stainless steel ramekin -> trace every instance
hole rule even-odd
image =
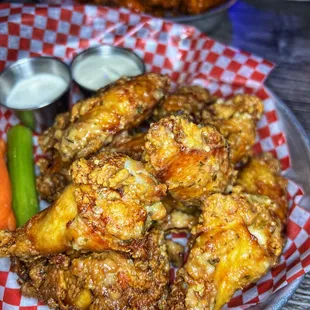
[[[86,87],[78,82],[75,76],[74,71],[77,64],[81,62],[87,58],[94,55],[98,55],[111,56],[116,54],[125,56],[134,61],[138,66],[138,67],[143,75],[146,72],[145,65],[142,59],[136,54],[132,51],[128,49],[114,46],[106,45],[99,45],[94,47],[89,48],[76,55],[73,59],[71,63],[71,70],[74,82],[78,85],[83,94],[87,97],[93,95],[96,91],[92,89]]]
[[[14,111],[15,113],[25,125],[38,132],[41,132],[52,125],[53,125],[56,115],[66,111],[69,109],[69,91],[72,79],[70,69],[66,64],[54,57],[38,57],[34,58],[25,58],[17,61],[0,73],[0,103],[4,106]],[[16,108],[7,106],[7,99],[16,84],[22,80],[28,79],[42,73],[51,74],[63,78],[67,85],[66,89],[51,101],[40,105],[32,109],[16,107]],[[41,92],[45,92],[43,88]]]

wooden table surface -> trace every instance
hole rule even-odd
[[[274,62],[277,66],[268,78],[266,82],[267,86],[287,104],[305,129],[309,138],[310,136],[310,1],[263,0],[239,0],[229,11],[226,15],[222,23],[211,32],[207,34],[219,41],[256,54]],[[302,283],[288,303],[283,309],[288,310],[303,310],[310,309],[310,274],[307,274]],[[203,20],[190,23],[203,31],[206,29],[206,21]]]

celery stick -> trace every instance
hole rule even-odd
[[[8,158],[8,165],[12,186],[12,201],[13,209],[15,213],[17,222],[17,226],[21,226],[27,222],[31,217],[39,211],[38,201],[36,191],[34,166],[33,155],[32,133],[30,129],[20,125],[10,128],[7,134],[8,146],[8,150],[7,154]]]
[[[16,111],[16,113],[18,117],[22,122],[24,125],[33,130],[37,129],[36,128],[36,122],[33,111]]]

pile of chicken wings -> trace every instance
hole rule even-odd
[[[39,137],[39,143],[46,157],[38,162],[41,172],[37,179],[37,188],[41,197],[53,203],[48,208],[33,217],[22,227],[13,232],[0,231],[0,257],[10,257],[14,271],[18,274],[22,292],[26,296],[38,298],[54,309],[183,309],[220,309],[229,301],[236,290],[244,288],[261,277],[277,263],[285,242],[285,229],[287,212],[286,181],[281,175],[278,161],[269,154],[252,155],[256,134],[256,125],[263,113],[263,105],[259,98],[242,93],[227,100],[214,97],[204,88],[197,86],[181,86],[171,93],[169,76],[149,73],[135,77],[125,77],[98,91],[93,97],[79,101],[70,112],[59,115],[54,125]],[[188,256],[184,263],[185,249],[179,244],[165,238],[172,232],[186,231],[189,235]],[[169,282],[170,263],[179,268],[174,283]]]

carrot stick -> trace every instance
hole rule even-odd
[[[15,216],[12,209],[12,194],[10,181],[8,172],[5,161],[6,145],[4,141],[0,138],[0,178],[1,182],[0,189],[0,230],[7,229],[12,231],[16,229],[16,223]]]

